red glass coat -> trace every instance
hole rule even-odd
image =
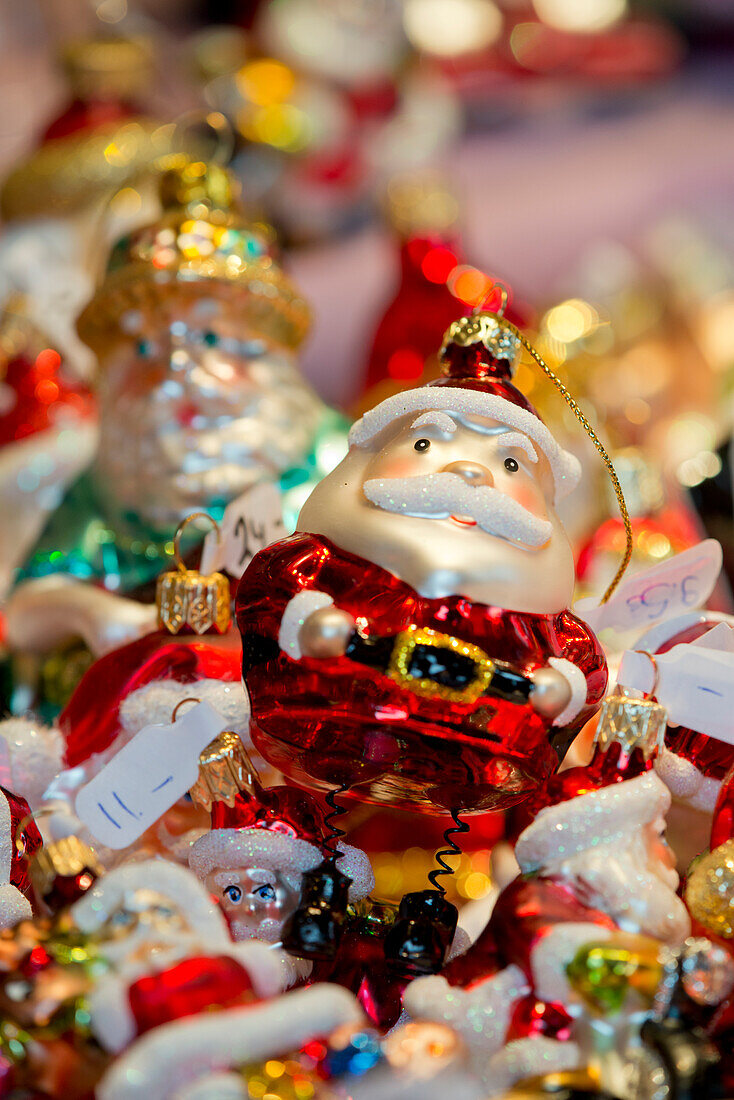
[[[243,638],[243,672],[251,702],[253,740],[266,759],[295,783],[320,790],[347,784],[364,801],[415,809],[474,811],[505,808],[523,800],[558,764],[550,739],[550,722],[525,705],[485,695],[473,702],[450,702],[437,696],[425,697],[398,685],[384,673],[345,656],[337,659],[291,658],[280,649],[278,639],[282,616],[291,597],[306,589],[328,593],[338,607],[351,613],[367,636],[393,636],[411,626],[432,629],[481,647],[490,657],[509,662],[525,674],[548,663],[550,656],[566,658],[582,669],[588,684],[587,703],[571,725],[574,732],[588,719],[603,696],[607,682],[606,662],[598,641],[586,625],[566,611],[554,615],[524,614],[473,602],[460,596],[429,600],[381,567],[341,550],[320,535],[296,534],[259,552],[244,573],[237,595],[237,622]]]

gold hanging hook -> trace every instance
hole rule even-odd
[[[177,703],[172,712],[171,721],[175,723],[179,709],[186,703],[193,703],[197,704],[201,702],[201,699],[197,697],[186,697]]]
[[[198,519],[203,519],[209,522],[217,534],[217,538],[221,540],[221,533],[219,525],[215,519],[206,512],[201,511],[192,513],[184,518],[178,526],[174,539],[174,558],[178,569],[182,572],[187,572],[187,568],[183,562],[181,556],[181,550],[180,545],[181,537],[188,524]]]

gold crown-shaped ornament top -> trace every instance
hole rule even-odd
[[[645,761],[654,758],[663,746],[667,723],[667,709],[651,698],[636,698],[618,690],[605,697],[601,705],[594,744],[605,752],[614,744],[619,744],[627,757],[635,749],[640,749]]]
[[[207,519],[218,533],[219,529],[215,521],[205,513],[194,513],[185,519],[178,529],[174,542],[176,569],[162,573],[158,578],[156,592],[159,627],[174,635],[189,629],[199,636],[208,632],[226,633],[231,621],[231,601],[229,580],[219,572],[203,574],[197,570],[187,569],[181,559],[180,550],[180,539],[184,529],[193,519]]]
[[[257,785],[257,774],[253,765],[238,734],[232,731],[223,731],[201,752],[199,759],[199,774],[196,782],[189,792],[194,803],[210,811],[213,802],[222,802],[233,808],[238,792],[245,791],[253,792]]]
[[[37,894],[42,898],[48,892],[57,876],[68,877],[79,875],[86,870],[96,877],[103,875],[103,870],[94,851],[77,836],[71,835],[51,842],[38,850],[30,860],[29,873]]]
[[[275,233],[265,222],[248,219],[238,201],[236,182],[222,166],[175,156],[168,159],[160,181],[161,219],[123,236],[112,249],[103,282],[76,322],[80,338],[99,354],[121,337],[121,320],[129,310],[148,310],[157,315],[170,303],[200,298],[205,294],[235,309],[238,320],[254,335],[286,347],[297,348],[309,330],[311,317],[308,305],[282,269],[275,255]]]
[[[480,342],[495,359],[507,361],[512,367],[518,361],[522,346],[520,339],[500,314],[487,311],[480,311],[453,321],[444,334],[439,355],[441,361],[446,362],[448,349],[451,344],[466,347]]]

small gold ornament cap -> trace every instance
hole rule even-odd
[[[512,328],[504,320],[502,314],[507,298],[507,291],[502,287],[503,301],[499,312],[479,311],[453,321],[444,334],[439,354],[439,359],[449,371],[452,365],[451,348],[465,349],[480,344],[491,360],[506,364],[511,373],[519,358],[523,344]]]
[[[159,627],[175,635],[190,629],[199,636],[209,632],[224,634],[229,627],[231,620],[231,598],[229,580],[221,573],[203,574],[197,570],[187,569],[181,558],[180,545],[181,535],[188,524],[197,519],[206,519],[219,535],[219,527],[215,520],[206,513],[198,512],[190,515],[179,525],[174,541],[174,553],[177,569],[162,573],[158,578],[156,590],[156,600]]]
[[[96,877],[103,875],[103,869],[94,851],[76,835],[70,835],[50,842],[39,849],[30,860],[29,873],[38,898],[44,898],[52,886],[56,877],[72,877],[80,874],[86,870]]]
[[[648,651],[640,650],[653,662],[654,678],[651,690],[643,697],[633,696],[619,686],[602,701],[595,738],[595,747],[606,753],[612,745],[618,744],[628,758],[635,749],[640,749],[645,763],[652,761],[663,748],[667,724],[667,709],[654,699],[658,681],[658,667],[656,657]]]
[[[232,808],[241,790],[254,795],[260,788],[256,770],[238,734],[232,731],[222,731],[201,753],[199,759],[199,774],[196,782],[189,792],[194,803],[210,811],[213,803],[221,802]]]

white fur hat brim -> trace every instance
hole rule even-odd
[[[317,867],[326,858],[321,849],[305,840],[272,830],[261,828],[234,828],[230,829],[213,829],[194,843],[189,854],[189,865],[198,877],[203,879],[214,870],[239,868],[251,866],[275,871],[286,874],[302,874]],[[356,901],[368,895],[374,886],[374,878],[368,858],[360,849],[340,843],[338,847],[342,854],[337,867],[352,880],[349,895],[351,901]]]
[[[666,786],[652,770],[632,779],[612,784],[595,791],[579,795],[557,805],[543,808],[534,820],[521,834],[516,844],[515,854],[522,873],[540,870],[548,863],[569,858],[589,848],[612,843],[666,814],[672,798]]]
[[[581,477],[581,466],[576,456],[560,447],[547,427],[537,415],[498,395],[467,388],[454,387],[424,386],[389,397],[363,415],[352,427],[349,434],[349,445],[362,446],[399,418],[411,413],[429,409],[490,418],[521,432],[538,444],[550,465],[554,480],[556,501],[564,498],[576,487]]]

